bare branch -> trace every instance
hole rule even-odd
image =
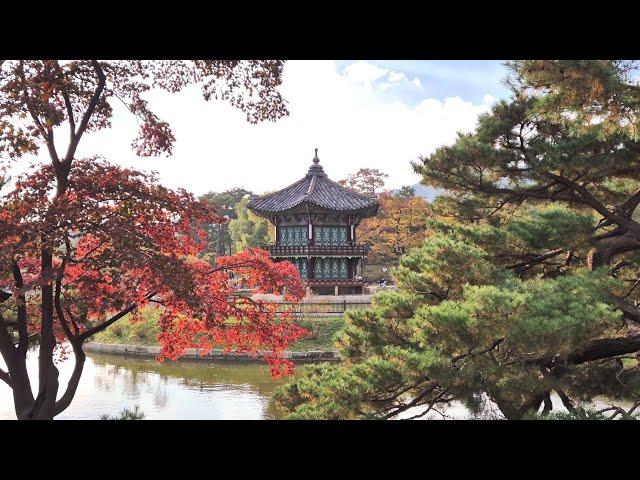
[[[76,337],[80,342],[82,342],[93,335],[102,331],[115,322],[134,310],[138,307],[138,303],[133,303],[123,310],[106,321],[84,332]],[[157,293],[151,293],[144,296],[148,301]]]
[[[68,95],[64,88],[60,89],[61,94],[65,103],[69,124],[69,131],[70,137],[69,141],[70,143],[74,142],[76,133],[75,130],[75,121],[72,106]],[[55,63],[56,69],[58,73],[62,78],[63,75],[62,70],[58,61],[56,59]]]
[[[59,322],[67,338],[74,347],[75,349],[76,336],[71,331],[67,323],[61,303],[61,288],[64,271],[66,265],[67,257],[65,256],[59,269],[55,284],[54,305]]]
[[[490,346],[485,349],[475,352],[471,351],[466,354],[459,355],[452,358],[452,362],[454,363],[464,358],[471,356],[475,356],[484,354],[489,352],[493,350],[499,346],[499,345],[505,341],[506,337],[502,337],[494,341]]]
[[[28,349],[27,313],[26,310],[26,299],[23,291],[18,294],[18,330],[19,336],[18,349],[25,357]],[[20,291],[24,288],[24,284],[22,274],[18,264],[14,261],[12,264],[12,272],[14,279],[14,283],[17,290]]]
[[[64,411],[71,403],[74,397],[81,377],[86,356],[82,348],[82,342],[72,343],[72,345],[75,357],[75,363],[73,371],[64,394],[54,405],[54,416],[58,415]]]
[[[533,256],[521,262],[505,267],[509,269],[514,269],[518,272],[521,272],[526,269],[545,261],[546,260],[554,257],[566,251],[564,248],[560,248],[541,254]]]
[[[24,69],[24,61],[20,61],[19,75],[21,80],[23,92],[23,100],[37,128],[45,139],[45,142],[51,158],[54,165],[58,165],[60,163],[58,155],[53,142],[53,133],[51,128],[45,128],[33,107],[29,97]]]
[[[96,108],[100,98],[104,90],[106,82],[106,78],[101,66],[97,60],[92,60],[91,62],[98,79],[98,83],[92,97],[75,134],[73,141],[70,142],[64,161],[68,166],[72,161],[74,156],[79,142],[86,129],[92,115]]]
[[[574,191],[578,193],[585,203],[593,208],[605,218],[610,220],[615,223],[628,229],[633,232],[636,236],[640,236],[640,224],[632,219],[610,210],[607,207],[594,197],[592,193],[584,186],[565,177],[551,173],[546,174],[561,184],[563,184],[570,188]],[[629,199],[629,200],[633,199],[635,195]]]
[[[592,361],[636,352],[640,350],[640,334],[636,334],[625,337],[598,340],[592,343],[591,345],[580,352],[576,352],[568,357],[568,363],[576,365]]]

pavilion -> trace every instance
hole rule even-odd
[[[329,179],[319,161],[317,150],[313,162],[305,177],[282,190],[252,199],[247,206],[254,213],[269,220],[275,227],[275,242],[261,246],[276,259],[289,260],[297,267],[301,277],[306,284],[308,293],[328,294],[345,294],[362,293],[365,282],[365,269],[368,245],[356,243],[356,229],[362,219],[376,215],[379,205],[375,198],[352,191]]]

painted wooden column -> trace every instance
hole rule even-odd
[[[308,270],[308,279],[314,279],[315,277],[315,266],[316,260],[313,256],[309,259]]]

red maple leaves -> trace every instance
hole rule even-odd
[[[290,369],[280,353],[301,331],[277,314],[274,306],[251,299],[251,292],[284,291],[291,299],[301,296],[300,280],[292,266],[274,264],[263,252],[250,251],[212,266],[200,260],[205,234],[201,227],[224,220],[184,190],[173,191],[159,186],[155,176],[113,166],[100,159],[76,159],[78,147],[85,133],[110,128],[113,112],[111,101],[121,102],[137,118],[141,131],[132,146],[141,157],[171,154],[175,139],[170,126],[152,111],[143,95],[155,88],[175,93],[190,85],[200,85],[205,99],[218,98],[245,112],[248,122],[274,121],[289,113],[277,88],[282,82],[283,62],[275,60],[226,61],[222,60],[170,61],[28,60],[0,61],[0,188],[8,181],[5,160],[12,161],[46,146],[50,164],[18,179],[15,190],[0,199],[0,351],[8,370],[0,369],[0,380],[13,388],[16,416],[25,419],[50,419],[67,409],[76,393],[86,357],[81,344],[94,334],[150,303],[161,309],[162,358],[176,358],[190,345],[204,349],[216,344],[253,351],[264,347],[276,373]],[[64,393],[59,397],[59,381],[53,358],[66,339],[74,352],[75,366]],[[38,391],[34,396],[26,367],[27,350],[39,338]],[[59,130],[67,130],[68,145],[61,150]]]
[[[292,366],[281,353],[305,331],[291,323],[286,312],[280,313],[276,304],[251,297],[255,293],[281,293],[289,300],[296,301],[304,295],[297,269],[288,262],[274,263],[265,251],[252,248],[231,257],[219,257],[214,266],[198,256],[205,247],[204,225],[224,221],[211,207],[184,190],[173,191],[159,185],[154,175],[112,165],[99,158],[74,161],[70,174],[68,188],[62,197],[53,198],[57,180],[52,166],[43,166],[33,173],[19,178],[15,189],[7,195],[0,217],[0,260],[6,273],[16,266],[22,275],[22,286],[18,287],[13,276],[5,274],[0,278],[0,288],[11,293],[18,304],[22,300],[28,312],[30,334],[38,329],[39,293],[45,284],[54,286],[57,305],[57,342],[81,338],[114,316],[130,308],[133,322],[138,308],[150,304],[161,310],[159,342],[162,348],[159,359],[176,359],[188,348],[198,348],[203,354],[215,346],[261,354],[272,366],[274,376],[290,372]],[[53,269],[41,272],[39,259],[44,242],[53,254]]]

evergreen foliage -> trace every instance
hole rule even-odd
[[[534,418],[552,413],[551,418],[630,418],[640,403],[640,380],[638,362],[640,347],[640,276],[640,225],[633,214],[640,202],[640,145],[638,135],[640,100],[636,63],[613,61],[519,61],[510,63],[512,96],[481,117],[474,134],[459,134],[457,141],[413,163],[424,184],[448,191],[433,203],[434,216],[429,223],[430,233],[420,246],[403,255],[394,273],[398,289],[375,295],[372,310],[347,312],[345,328],[337,334],[337,346],[345,360],[340,366],[318,365],[278,390],[274,400],[294,418],[418,418],[449,402],[460,401],[475,414],[490,402],[508,419]],[[631,410],[611,407],[609,416],[582,408],[600,395],[633,402]],[[568,414],[553,410],[552,395],[560,398]]]

